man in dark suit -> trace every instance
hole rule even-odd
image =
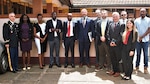
[[[108,12],[106,10],[102,10],[101,13],[102,20],[101,18],[101,20],[97,22],[96,35],[98,37],[98,41],[99,55],[99,67],[96,68],[96,70],[103,69],[101,68],[105,67],[109,70],[107,71],[110,71],[111,67],[110,55],[108,46],[109,46],[107,42],[107,38],[106,37],[108,29],[108,27],[110,23],[110,22],[107,17],[108,16]]]
[[[63,35],[62,40],[64,41],[65,51],[65,63],[64,68],[67,68],[68,64],[68,52],[70,47],[71,53],[71,64],[72,68],[75,68],[74,59],[74,45],[76,37],[76,33],[75,22],[72,21],[72,13],[68,13],[67,19],[69,20],[67,21],[65,21],[63,25],[63,30],[62,28]]]
[[[89,55],[90,45],[92,40],[92,36],[91,36],[93,31],[94,25],[93,26],[93,21],[89,18],[87,17],[87,13],[88,13],[86,9],[82,9],[81,12],[82,16],[80,20],[77,21],[77,25],[78,31],[77,30],[78,34],[79,47],[80,59],[80,66],[78,67],[82,67],[84,62],[84,52],[85,54],[85,61],[86,65],[90,68],[91,67],[90,64],[90,59]]]
[[[98,23],[101,19],[101,12],[98,8],[95,12],[97,17],[94,21],[94,30],[93,35],[94,33],[93,37],[94,35],[94,41],[95,45],[96,57],[95,69],[97,69],[99,66],[99,53],[98,42],[98,38],[100,38],[96,35],[97,25],[97,21]]]
[[[18,71],[18,25],[19,24],[15,23],[15,14],[13,13],[9,13],[9,19],[8,23],[4,23],[3,28],[3,38],[5,42],[5,47],[9,49],[10,53],[10,56],[12,65],[13,73],[17,73],[15,72]]]
[[[125,25],[123,24],[121,25],[119,21],[119,18],[120,16],[118,12],[114,12],[112,13],[113,21],[114,22],[110,23],[107,34],[108,44],[109,42],[110,56],[111,59],[113,70],[114,71],[109,73],[109,74],[115,76],[113,77],[117,77],[120,76],[119,63],[119,62],[121,59],[121,53],[120,49],[121,51],[122,41],[122,34],[124,30]]]
[[[56,55],[55,59],[56,57],[56,65],[57,67],[61,67],[59,60],[59,56],[60,44],[60,35],[62,27],[62,21],[56,18],[57,14],[56,16],[56,12],[52,12],[52,19],[47,21],[46,26],[46,32],[48,33],[48,37],[50,48],[50,63],[49,68],[52,68],[54,63],[54,57],[53,52],[54,54],[54,50],[55,48]]]

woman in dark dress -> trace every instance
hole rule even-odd
[[[125,80],[130,80],[131,78],[132,73],[133,69],[133,58],[135,50],[137,39],[137,34],[138,34],[136,29],[134,25],[134,21],[130,19],[128,20],[127,21],[127,22],[125,30],[122,37],[123,39],[122,55],[123,65],[125,74],[122,78]]]
[[[23,14],[20,18],[19,28],[19,32],[20,44],[20,48],[22,52],[23,62],[23,70],[30,69],[31,68],[30,63],[30,52],[32,48],[32,44],[33,32],[33,27],[31,22],[30,21],[29,17],[25,14]],[[27,55],[27,64],[26,61],[26,53]]]
[[[46,52],[47,44],[47,33],[45,31],[46,27],[46,23],[44,23],[42,18],[43,18],[42,14],[38,14],[37,17],[38,23],[34,24],[34,29],[35,43],[38,51],[39,63],[40,69],[43,69],[43,66],[45,66],[44,61],[44,53]]]

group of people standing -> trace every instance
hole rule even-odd
[[[57,12],[52,12],[51,16],[53,17],[45,23],[42,18],[43,18],[42,14],[38,14],[37,17],[38,22],[34,24],[31,23],[29,18],[25,13],[21,16],[19,24],[15,23],[15,14],[10,12],[9,16],[9,20],[7,24],[6,22],[3,27],[3,37],[5,42],[5,46],[10,48],[10,54],[12,63],[13,71],[14,72],[18,71],[18,42],[20,42],[20,48],[22,52],[23,62],[23,70],[29,69],[31,68],[30,61],[30,52],[32,49],[32,39],[34,38],[36,46],[38,51],[39,63],[40,69],[43,69],[43,66],[45,66],[44,59],[44,53],[46,52],[47,42],[49,43],[50,53],[50,59],[49,68],[52,68],[55,63],[57,67],[61,67],[59,56],[60,48],[60,39],[64,43],[65,53],[65,59],[64,68],[67,68],[69,64],[68,57],[69,48],[71,52],[71,64],[72,68],[75,68],[74,55],[74,51],[75,41],[78,40],[79,48],[80,62],[79,67],[83,67],[85,63],[89,68],[91,67],[90,62],[90,58],[89,54],[91,42],[94,41],[95,45],[96,57],[95,66],[95,70],[98,71],[104,67],[107,67],[107,74],[112,75],[116,77],[120,76],[120,71],[119,64],[122,60],[124,69],[124,76],[121,77],[125,80],[131,79],[131,75],[133,70],[133,57],[135,53],[135,49],[137,48],[137,53],[136,70],[139,70],[140,57],[141,53],[141,49],[143,49],[144,55],[144,73],[148,73],[147,69],[148,67],[148,52],[150,20],[146,15],[146,8],[141,8],[140,12],[142,17],[137,18],[135,21],[131,19],[127,19],[127,12],[122,10],[121,15],[121,20],[120,15],[117,11],[112,13],[112,20],[109,19],[107,10],[96,10],[96,14],[97,16],[96,20],[93,20],[87,16],[88,12],[86,9],[82,9],[81,12],[82,17],[78,20],[76,22],[72,20],[72,13],[67,13],[67,21],[62,22],[61,20],[57,19]],[[26,54],[27,56],[27,64],[26,61]],[[55,51],[55,57],[54,54],[54,49]],[[62,37],[61,35],[62,32]]]

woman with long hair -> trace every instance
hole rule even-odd
[[[126,25],[125,31],[123,33],[122,37],[123,41],[122,54],[123,66],[125,70],[124,69],[125,75],[121,78],[125,80],[130,80],[131,78],[132,73],[133,69],[133,58],[135,51],[137,39],[137,33],[138,35],[137,31],[136,26],[135,28],[134,21],[132,19],[128,19]]]
[[[23,70],[30,69],[31,68],[30,61],[30,52],[32,49],[32,45],[33,31],[33,27],[32,23],[31,23],[29,18],[26,14],[22,14],[21,18],[20,16],[19,29],[19,34],[20,44],[20,48],[22,52],[23,62]],[[26,61],[26,53],[27,55],[27,64]]]

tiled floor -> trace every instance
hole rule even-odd
[[[150,75],[148,74],[144,74],[141,68],[141,72],[135,73],[134,71],[133,73],[132,80],[124,81],[126,80],[121,80],[121,77],[116,77],[110,76],[105,73],[105,70],[101,70],[97,72],[96,73],[93,65],[92,68],[87,68],[85,65],[83,68],[79,68],[77,65],[76,68],[71,68],[71,66],[70,66],[67,68],[62,68],[64,67],[58,68],[55,66],[51,69],[48,68],[48,65],[46,66],[45,67],[43,70],[39,69],[39,67],[38,65],[34,65],[31,69],[31,70],[24,71],[20,71],[20,72],[14,74],[14,73],[9,72],[0,75],[0,84],[150,84]],[[149,70],[150,72],[150,69]]]

